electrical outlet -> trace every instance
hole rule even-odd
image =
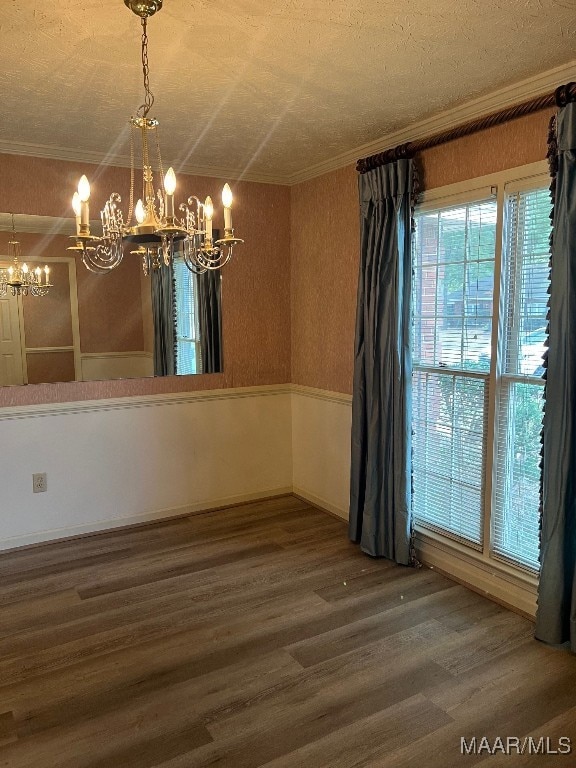
[[[36,473],[32,475],[33,479],[33,492],[36,493],[47,492],[47,473]]]

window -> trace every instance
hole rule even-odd
[[[414,345],[413,413],[414,443],[414,512],[416,520],[479,548],[483,540],[482,511],[487,399],[489,383],[496,226],[497,209],[495,199],[418,214],[414,253]]]
[[[177,364],[177,374],[193,374],[201,371],[201,361],[197,305],[197,283],[195,274],[190,271],[182,259],[174,259],[174,270],[176,305]]]
[[[489,189],[476,200],[442,206],[428,204],[417,212],[413,257],[413,434],[414,512],[416,523],[483,553],[532,570],[538,569],[539,454],[543,398],[542,361],[546,330],[550,196],[544,183],[534,189],[534,182],[525,189],[508,186],[503,190]]]
[[[545,351],[549,274],[550,196],[546,189],[511,194],[507,199],[507,230],[505,241],[503,272],[504,325],[498,395],[495,503],[492,519],[494,553],[534,569],[538,569],[540,458],[540,441],[543,401],[543,355]]]

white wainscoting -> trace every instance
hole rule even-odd
[[[319,506],[347,520],[348,516],[349,501],[351,411],[351,396],[294,385],[292,389],[292,444],[294,493]]]
[[[351,396],[294,385],[220,390],[53,405],[0,409],[0,430],[3,458],[0,467],[0,550],[131,524],[144,522],[292,492],[343,519],[348,519],[350,462]],[[447,539],[417,530],[416,551],[421,561],[530,616],[535,614],[536,579],[497,561],[480,561],[477,554]],[[32,473],[47,472],[49,490],[43,494],[32,494]]]
[[[316,505],[347,520],[349,507],[350,447],[351,429],[351,396],[292,385],[292,441],[294,493]],[[418,529],[415,541],[417,555],[423,564],[435,568],[482,593],[529,616],[534,616],[536,607],[536,578],[497,560],[479,557],[477,553],[449,539]]]
[[[154,372],[153,354],[149,352],[136,351],[132,352],[110,353],[81,353],[81,380],[85,381],[102,380],[121,378],[140,378],[153,376]]]
[[[0,430],[3,458],[0,467],[0,550],[266,497],[292,491],[291,422],[291,396],[289,387],[278,386],[208,391],[171,395],[0,409]],[[32,473],[47,472],[47,493],[32,494]]]

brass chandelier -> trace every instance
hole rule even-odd
[[[53,285],[50,281],[50,268],[46,265],[42,270],[39,265],[34,269],[30,269],[27,263],[21,263],[21,255],[20,242],[16,239],[14,214],[11,214],[12,226],[12,239],[8,242],[9,254],[12,264],[7,268],[0,269],[0,297],[6,296],[9,290],[13,296],[27,295],[38,296],[45,296]]]
[[[125,5],[141,19],[142,30],[141,47],[145,100],[131,119],[131,173],[129,202],[126,218],[120,208],[121,196],[113,191],[101,212],[102,236],[91,235],[89,213],[90,184],[86,176],[82,176],[72,202],[76,220],[75,244],[68,249],[79,251],[86,267],[94,273],[107,273],[121,263],[125,249],[140,257],[145,275],[164,264],[168,267],[176,256],[181,256],[189,270],[197,274],[220,268],[231,259],[234,246],[244,241],[234,236],[232,225],[232,192],[226,183],[221,194],[224,211],[224,237],[214,241],[212,228],[214,211],[212,200],[207,196],[203,202],[194,195],[179,206],[180,218],[175,215],[176,176],[172,167],[164,174],[157,131],[158,121],[148,116],[155,99],[149,86],[147,19],[161,9],[163,0],[124,0]],[[142,167],[142,197],[135,203],[135,136],[140,136]],[[151,158],[152,149],[155,149],[160,185],[155,191]]]

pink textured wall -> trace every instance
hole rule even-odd
[[[51,352],[27,354],[26,359],[27,372],[29,384],[36,385],[41,382],[73,382],[75,377],[75,372],[74,353],[71,351],[49,351]]]
[[[422,185],[424,189],[430,189],[546,159],[548,123],[554,109],[547,109],[484,131],[425,151],[421,159]]]
[[[55,384],[0,388],[0,406],[21,405],[202,390],[217,388],[287,383],[290,379],[290,192],[288,187],[246,182],[231,183],[234,194],[234,228],[245,244],[236,250],[233,259],[223,270],[223,327],[224,373],[212,375]],[[126,169],[0,154],[0,210],[8,212],[71,217],[70,200],[81,174],[86,173],[92,185],[91,217],[95,218],[110,191],[118,191],[126,201],[130,172]],[[215,225],[222,227],[220,193],[223,182],[215,179],[178,175],[177,199],[183,200],[192,194],[211,195],[217,207]],[[117,322],[125,322],[121,315]]]
[[[292,382],[321,389],[351,393],[352,379],[354,330],[359,249],[359,225],[357,175],[354,167],[347,167],[292,187],[291,223],[292,265],[291,287],[292,297]]]
[[[223,271],[223,317],[224,373],[215,375],[27,386],[0,389],[0,406],[175,392],[289,382],[345,393],[351,392],[359,241],[357,178],[353,165],[289,188],[244,182],[233,185],[235,197],[234,221],[236,230],[246,241]],[[128,170],[7,155],[0,155],[0,210],[47,215],[70,216],[70,194],[84,171],[91,179],[93,211],[97,211],[111,189],[127,196]],[[546,128],[550,110],[426,151],[421,158],[425,188],[432,188],[545,158]],[[220,200],[221,180],[180,176],[178,194],[180,200],[195,192]]]
[[[138,259],[127,253],[118,267],[108,274],[103,275],[93,273],[86,269],[79,255],[76,256],[77,261],[76,265],[81,352],[89,353],[142,351],[144,347],[144,339],[141,284],[140,277],[141,269]]]
[[[59,262],[50,264],[50,279],[53,285],[48,294],[41,298],[30,295],[23,297],[23,311],[26,347],[31,348],[67,346],[73,345],[69,276],[68,264]],[[31,268],[35,268],[39,262],[28,262]]]
[[[292,260],[292,381],[297,384],[345,393],[352,393],[353,350],[359,253],[359,226],[357,176],[354,166],[350,166],[300,184],[292,188],[291,222]],[[423,176],[423,188],[430,189],[544,159],[546,155],[547,125],[552,110],[547,110],[424,152],[420,159]]]
[[[138,351],[144,350],[144,336],[142,310],[141,269],[138,260],[127,255],[117,269],[107,275],[94,274],[86,269],[79,254],[66,250],[71,243],[67,236],[29,233],[16,233],[21,245],[23,258],[42,267],[50,256],[76,259],[76,269],[81,351],[87,353]],[[29,297],[25,301],[24,311],[27,346],[53,346],[72,345],[68,275],[68,267],[61,263],[51,263],[51,275],[54,286],[42,301]]]

